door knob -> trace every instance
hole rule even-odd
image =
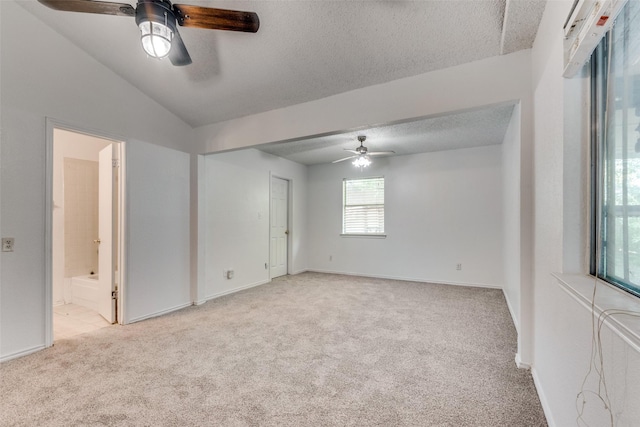
[[[101,242],[101,240],[100,239],[96,239],[92,241],[94,241],[94,243],[100,244]]]
[[[284,233],[287,235],[289,234],[289,231],[287,230],[286,229]]]

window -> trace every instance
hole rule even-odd
[[[618,17],[612,29],[601,42],[592,56],[591,65],[592,181],[592,204],[591,273],[635,295],[640,296],[640,52],[640,2],[628,2]]]
[[[380,235],[384,234],[384,177],[376,177],[375,178],[357,179],[343,179],[343,228],[342,233],[345,235]]]

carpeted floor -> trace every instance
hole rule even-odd
[[[0,426],[510,426],[546,426],[546,422],[529,372],[515,368],[516,334],[501,291],[495,290],[310,273],[275,279],[272,283],[214,300],[202,305],[131,325],[110,327],[57,343],[53,348],[0,365]]]

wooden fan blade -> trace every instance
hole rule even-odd
[[[191,64],[192,62],[191,58],[176,27],[172,41],[171,49],[169,54],[169,58],[171,62],[174,66],[183,66]]]
[[[354,158],[358,157],[357,154],[356,156],[352,156],[340,159],[332,162],[332,163],[336,163],[348,160]]]
[[[181,26],[198,28],[250,32],[254,33],[258,31],[259,27],[259,19],[256,13],[213,8],[209,8],[189,5],[175,4],[173,6],[177,21]]]
[[[383,151],[379,152],[368,152],[367,154],[371,156],[384,155],[388,155],[395,154],[395,151]]]
[[[117,3],[101,1],[85,0],[37,0],[42,4],[52,9],[60,11],[68,11],[75,12],[90,13],[133,17],[135,14],[135,10],[131,5],[124,3]]]

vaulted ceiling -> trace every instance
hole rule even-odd
[[[256,34],[180,27],[180,32],[193,60],[193,64],[183,67],[172,66],[168,59],[158,60],[148,58],[141,46],[139,31],[132,17],[54,11],[33,0],[23,1],[21,5],[96,59],[189,124],[196,127],[322,98],[351,90],[528,48],[532,45],[546,0],[427,0],[423,1],[377,0],[356,1],[180,0],[179,3],[257,12],[260,19],[260,29]],[[123,1],[135,5],[135,0]]]

